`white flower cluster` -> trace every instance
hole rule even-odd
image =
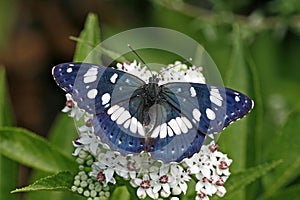
[[[100,184],[104,188],[111,184],[117,184],[117,177],[120,177],[129,183],[132,187],[137,188],[136,194],[141,200],[147,196],[153,199],[164,198],[170,198],[175,199],[181,194],[186,194],[188,187],[188,183],[193,177],[197,183],[194,189],[196,192],[195,200],[208,200],[210,196],[215,194],[221,197],[227,192],[224,185],[230,174],[229,167],[232,162],[226,155],[218,151],[218,147],[213,141],[206,145],[202,146],[201,150],[190,158],[186,158],[179,163],[164,163],[154,160],[146,153],[142,153],[138,155],[130,155],[124,156],[117,152],[113,151],[96,136],[91,122],[93,116],[80,109],[72,98],[70,94],[65,95],[67,99],[66,106],[62,112],[68,112],[70,117],[72,117],[77,121],[83,121],[85,125],[79,125],[78,129],[81,135],[73,142],[75,149],[73,155],[78,157],[78,163],[81,164],[80,157],[86,152],[93,157],[92,161],[88,163],[89,171],[82,166],[79,170],[85,171],[88,176]],[[167,68],[161,70],[161,80],[158,84],[164,84],[165,82],[180,81],[186,81],[200,83],[205,83],[205,79],[201,73],[202,68],[193,66],[189,68],[184,64],[177,62],[175,64],[167,66]],[[140,77],[147,82],[151,74],[146,67],[142,68],[140,64],[135,61],[131,63],[122,63],[117,64],[117,68]],[[75,180],[73,189],[80,190],[78,181],[80,176],[77,175],[77,186]],[[101,194],[93,191],[88,192],[93,195],[94,200],[99,198],[93,194]]]
[[[185,165],[186,165],[188,170],[190,174],[194,174],[198,181],[195,188],[197,195],[196,200],[201,200],[199,199],[208,200],[208,196],[211,196],[216,193],[219,197],[223,197],[225,195],[226,191],[225,187],[223,186],[230,174],[229,169],[230,164],[231,166],[232,160],[228,159],[227,155],[222,153],[223,152],[218,151],[218,146],[213,141],[208,145],[203,145],[199,153],[194,154],[191,158],[183,160]]]
[[[232,160],[218,150],[218,145],[216,145],[212,142],[208,145],[203,145],[199,153],[195,154],[190,158],[186,158],[180,163],[163,163],[152,160],[147,154],[141,154],[137,156],[130,155],[125,157],[117,153],[106,149],[97,148],[96,154],[93,153],[95,144],[99,144],[99,140],[94,136],[86,134],[82,134],[74,143],[75,147],[76,147],[74,155],[78,155],[80,152],[85,151],[89,152],[93,155],[95,155],[95,161],[92,165],[92,169],[89,175],[94,178],[105,186],[116,183],[115,175],[117,175],[125,180],[128,180],[133,187],[137,188],[137,196],[142,199],[148,196],[154,199],[159,197],[166,198],[172,196],[177,196],[182,193],[185,194],[188,188],[188,183],[191,179],[191,175],[195,176],[197,180],[195,190],[197,193],[196,199],[199,200],[201,199],[206,200],[214,194],[222,197],[226,192],[224,185],[230,174],[229,170]]]

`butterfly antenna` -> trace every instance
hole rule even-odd
[[[129,43],[128,46],[128,47],[139,59],[147,68],[150,72],[151,74],[152,75],[153,75],[149,67],[145,62],[139,55],[132,47]]]

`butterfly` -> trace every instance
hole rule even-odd
[[[254,104],[250,98],[243,94],[231,89],[212,85],[189,82],[171,82],[164,84],[159,84],[160,78],[156,75],[152,75],[147,83],[139,77],[129,73],[109,67],[102,66],[86,63],[64,63],[53,67],[52,72],[54,78],[59,87],[63,89],[66,93],[70,93],[74,101],[77,101],[78,107],[93,115],[92,124],[95,133],[103,143],[107,144],[112,150],[117,151],[124,155],[146,152],[150,154],[153,159],[159,160],[165,162],[179,162],[199,152],[206,136],[209,134],[219,133],[231,123],[245,116],[253,108]]]

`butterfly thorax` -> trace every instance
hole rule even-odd
[[[159,78],[158,79],[157,75],[153,75],[153,76],[149,78],[149,83],[144,85],[143,87],[145,92],[145,99],[147,99],[149,105],[151,106],[155,103],[160,92],[160,88],[158,84]]]
[[[155,76],[149,78],[149,83],[146,84],[135,90],[130,99],[129,104],[129,110],[130,114],[136,117],[144,126],[148,126],[148,132],[153,127],[149,127],[152,124],[151,119],[153,120],[153,117],[151,113],[153,112],[153,106],[160,103],[159,102],[159,97],[161,92],[161,88],[158,84],[158,80],[160,80]]]

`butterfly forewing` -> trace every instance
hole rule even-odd
[[[54,78],[58,85],[68,93],[70,93],[75,101],[76,101],[79,107],[85,110],[91,114],[94,114],[102,112],[113,105],[121,104],[124,105],[123,101],[125,101],[129,99],[134,91],[145,83],[139,78],[129,74],[122,71],[107,67],[84,63],[65,63],[55,66],[53,69],[53,74]]]

